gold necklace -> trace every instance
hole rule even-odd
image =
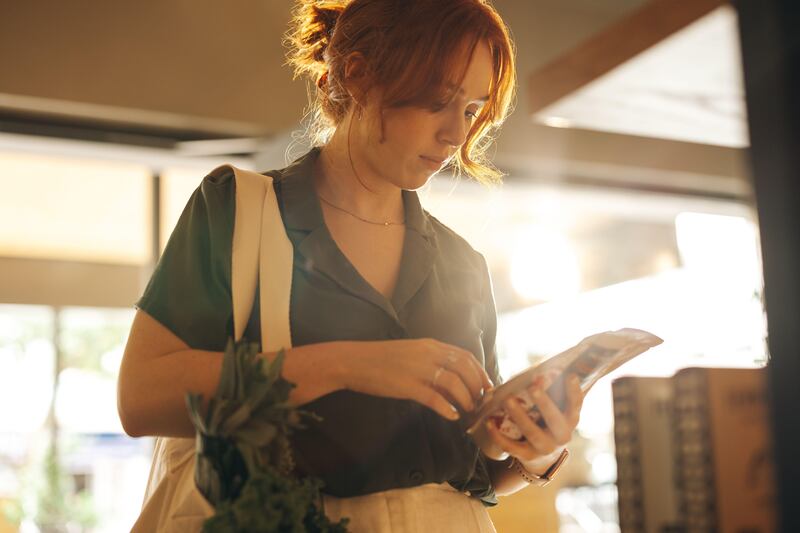
[[[402,226],[405,225],[405,222],[377,222],[368,220],[361,217],[341,207],[335,205],[330,202],[324,198],[320,195],[317,196],[324,202],[335,209],[336,209],[352,216],[359,220],[369,224],[385,226],[396,225]]]

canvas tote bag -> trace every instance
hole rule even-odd
[[[235,340],[241,340],[254,302],[256,286],[260,279],[261,345],[262,353],[291,348],[289,311],[293,256],[293,248],[285,232],[273,186],[273,177],[225,165],[215,169],[211,175],[233,171],[235,175],[236,203],[232,250],[232,296]],[[196,443],[194,438],[160,438],[156,439],[151,469],[141,513],[131,531],[137,533],[160,533],[195,532],[200,530],[204,521],[213,514],[213,509],[197,488],[194,481]]]

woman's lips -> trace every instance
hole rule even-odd
[[[441,168],[445,159],[439,159],[426,156],[419,156],[428,166],[437,170]]]

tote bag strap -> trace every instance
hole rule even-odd
[[[274,351],[291,348],[291,336],[289,324],[289,311],[293,258],[293,248],[285,232],[271,177],[225,165],[216,169],[212,173],[234,171],[236,183],[236,199],[232,254],[231,282],[235,340],[241,340],[248,322],[254,301],[256,286],[260,278],[260,299],[262,351]],[[132,529],[134,533],[157,531],[196,531],[213,510],[194,484],[194,468],[195,438],[156,438],[154,455],[141,513]]]
[[[248,322],[254,301],[256,284],[260,281],[261,351],[268,352],[291,348],[291,336],[289,313],[293,258],[293,247],[286,234],[274,190],[272,177],[226,165],[234,172],[236,183],[236,203],[232,250],[232,297],[235,340],[241,340]],[[224,169],[220,167],[213,172]]]

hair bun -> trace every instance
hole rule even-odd
[[[317,41],[319,44],[319,52],[320,56],[315,58],[319,61],[324,61],[323,53],[332,39],[336,23],[344,8],[344,4],[342,2],[340,6],[334,7],[329,7],[316,5],[312,8],[315,16],[314,21],[318,28],[319,35]]]
[[[292,16],[292,22],[286,38],[291,51],[288,59],[295,69],[295,77],[305,74],[311,75],[318,84],[322,75],[327,69],[325,65],[325,52],[332,39],[337,20],[350,0],[298,0]]]

